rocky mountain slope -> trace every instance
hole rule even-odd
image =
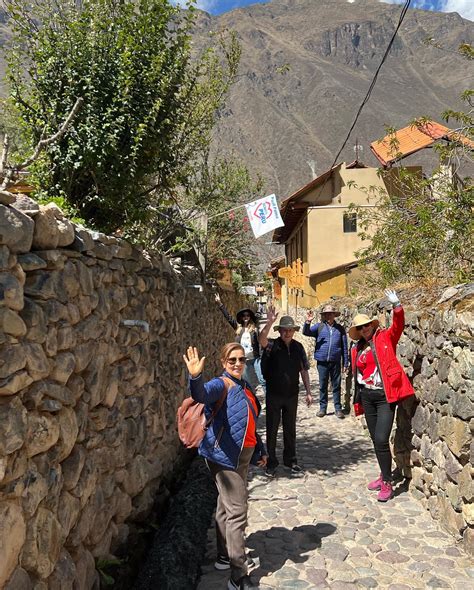
[[[342,144],[399,20],[401,6],[381,3],[376,0],[274,0],[265,4],[258,4],[213,17],[205,13],[200,13],[198,34],[201,42],[212,31],[222,28],[235,29],[242,46],[240,74],[220,119],[215,139],[216,150],[222,154],[234,153],[242,158],[254,173],[261,173],[265,181],[265,189],[275,193],[282,199],[313,178],[312,169],[318,174],[329,168]],[[463,90],[474,87],[474,65],[454,52],[462,42],[474,43],[474,23],[463,19],[456,13],[445,14],[418,10],[409,10],[371,96],[348,143],[339,160],[353,161],[356,138],[363,147],[361,159],[368,164],[378,165],[369,148],[370,142],[385,136],[385,126],[403,127],[417,116],[427,115],[441,122],[441,112],[447,108],[462,108],[459,96]],[[450,51],[446,51],[424,44],[429,36]]]

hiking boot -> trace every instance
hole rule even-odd
[[[377,479],[372,481],[367,485],[367,489],[371,491],[378,491],[380,490],[383,479],[382,480],[382,475],[381,473]]]
[[[342,410],[336,410],[335,413],[336,417],[340,419],[345,419],[345,415]]]
[[[377,496],[377,500],[380,502],[385,502],[389,500],[393,497],[393,491],[392,486],[390,482],[382,481],[381,484],[380,490]]]
[[[214,569],[222,571],[230,569],[230,560],[228,556],[218,555],[216,560],[214,564]],[[255,568],[256,564],[251,557],[247,556],[247,565],[250,570]]]
[[[227,585],[228,590],[259,590],[259,585],[253,582],[250,576],[246,575],[235,581],[231,577]]]
[[[326,411],[321,409],[317,412],[316,416],[321,418],[325,416],[326,416]]]

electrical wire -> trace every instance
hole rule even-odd
[[[332,169],[336,165],[337,161],[348,141],[353,130],[364,107],[370,97],[377,80],[380,71],[388,55],[407,12],[411,2],[411,0],[406,0],[401,12],[398,23],[385,52],[379,65],[375,73],[366,95],[358,109],[357,113],[346,137],[331,166]]]
[[[411,2],[411,0],[406,0],[401,12],[398,23],[390,40],[380,63],[374,75],[366,95],[358,109],[356,115],[341,147],[337,153],[329,170],[332,170],[335,166],[339,158],[349,139],[351,134],[355,127],[362,111],[369,99],[375,86],[380,70],[385,62],[399,30],[402,24]],[[323,184],[319,188],[318,193],[316,198],[322,193],[331,175],[328,175]]]

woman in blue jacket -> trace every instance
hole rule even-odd
[[[234,342],[224,345],[220,358],[224,370],[222,375],[204,383],[202,376],[205,357],[200,358],[196,347],[189,347],[184,358],[190,377],[190,389],[193,399],[204,404],[206,417],[210,418],[216,404],[222,400],[221,405],[209,427],[199,448],[199,454],[204,457],[218,489],[218,497],[216,511],[216,530],[218,555],[215,565],[217,569],[231,569],[231,577],[228,583],[228,589],[249,590],[257,588],[248,575],[249,561],[245,553],[245,541],[244,536],[247,519],[248,504],[247,481],[248,470],[250,462],[265,467],[267,458],[265,448],[256,430],[257,419],[260,412],[260,403],[248,384],[242,377],[246,361],[244,349],[240,344]]]

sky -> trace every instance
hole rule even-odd
[[[474,0],[412,0],[411,7],[416,8],[445,12],[457,12],[466,19],[474,20]],[[201,9],[213,14],[220,14],[236,8],[258,3],[262,3],[263,0],[233,0],[196,0],[196,6]],[[403,4],[405,0],[386,0],[388,4]],[[171,0],[176,4],[181,0]],[[349,1],[355,2],[358,0],[348,0]],[[180,3],[185,4],[184,0]]]

